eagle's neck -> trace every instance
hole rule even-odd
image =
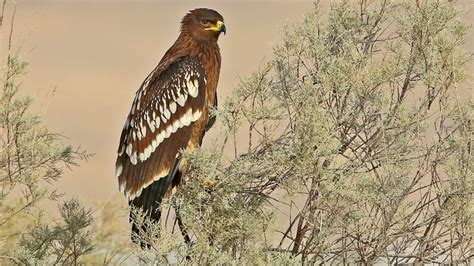
[[[203,64],[206,70],[206,77],[208,84],[206,87],[208,106],[213,106],[217,88],[219,77],[221,65],[221,59],[220,50],[217,43],[217,40],[206,42],[196,42],[196,49],[194,49],[192,55],[198,57]]]
[[[197,57],[204,63],[205,67],[207,73],[219,73],[221,64],[221,59],[220,50],[218,46],[217,41],[210,41],[206,42],[202,41],[197,41],[194,45],[194,49],[191,49],[191,55]]]
[[[208,60],[212,60],[220,66],[220,51],[217,43],[218,37],[213,38],[209,39],[201,39],[194,37],[189,33],[183,30],[174,45],[174,50],[182,52],[188,55],[194,56],[200,58],[203,62],[207,62]]]

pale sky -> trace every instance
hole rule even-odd
[[[219,39],[222,56],[222,66],[218,92],[221,104],[238,83],[241,77],[245,77],[257,69],[264,60],[271,58],[273,45],[277,43],[282,27],[287,23],[299,21],[304,13],[314,6],[311,0],[221,1],[187,1],[103,0],[99,1],[85,0],[19,0],[15,25],[14,46],[20,48],[20,55],[29,62],[28,73],[24,78],[23,90],[38,99],[39,103],[48,103],[44,119],[50,129],[68,137],[67,143],[80,146],[95,156],[72,171],[67,171],[58,185],[58,191],[68,197],[76,196],[89,206],[99,201],[104,201],[119,194],[114,169],[118,141],[121,130],[135,93],[142,81],[155,66],[178,35],[179,23],[186,12],[197,7],[213,8],[224,16],[228,34]],[[470,34],[466,48],[473,52],[474,38]],[[215,132],[205,137],[204,145],[208,145]],[[57,91],[52,99],[48,98],[54,87]],[[472,21],[472,14],[465,17]]]
[[[242,78],[255,71],[264,60],[271,58],[273,44],[278,42],[280,32],[285,23],[295,22],[313,5],[311,1],[126,1],[78,1],[43,1],[18,1],[15,24],[14,45],[21,48],[20,55],[29,62],[28,73],[24,79],[23,89],[29,94],[37,98],[39,103],[48,103],[44,119],[50,129],[67,136],[68,142],[96,155],[89,160],[67,172],[58,184],[58,191],[69,197],[76,196],[89,206],[98,201],[103,201],[118,195],[118,187],[114,172],[117,146],[122,127],[135,93],[142,81],[155,66],[178,35],[179,23],[186,12],[197,7],[212,8],[223,14],[228,31],[219,41],[222,55],[222,66],[218,92],[221,103]],[[53,99],[47,99],[54,87],[56,91]],[[204,145],[208,145],[212,133],[204,140]]]

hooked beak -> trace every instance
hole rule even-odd
[[[205,29],[205,30],[209,30],[217,32],[224,32],[222,33],[226,34],[226,27],[224,23],[222,21],[218,20],[215,26],[210,27]]]
[[[225,36],[226,32],[226,28],[225,24],[221,21],[218,21],[216,26],[218,27],[219,31],[219,32],[223,32]]]

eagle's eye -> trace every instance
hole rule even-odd
[[[212,21],[208,20],[201,20],[200,23],[204,26],[210,26],[212,23]]]

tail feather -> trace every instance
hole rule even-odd
[[[161,216],[161,203],[168,190],[177,183],[175,179],[180,179],[181,174],[178,169],[180,159],[177,159],[174,164],[172,169],[168,175],[154,182],[143,190],[139,196],[129,202],[129,205],[146,213],[146,217],[152,221],[158,223]],[[137,236],[142,236],[147,235],[147,224],[138,225],[135,221],[134,214],[131,209],[129,218],[132,225],[132,241],[141,244],[142,248],[148,247],[150,246],[137,238]]]

